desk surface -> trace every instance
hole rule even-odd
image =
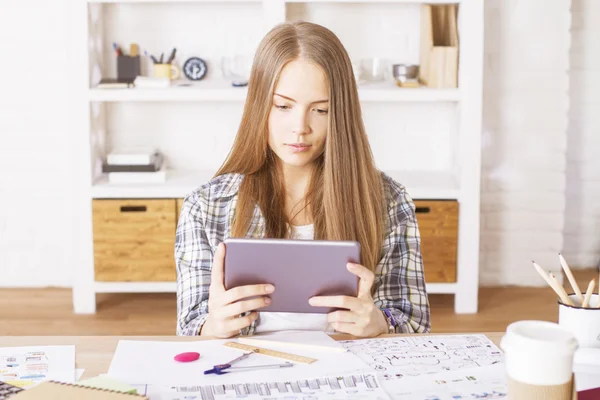
[[[0,337],[0,347],[25,346],[64,345],[76,345],[76,368],[85,368],[85,372],[83,378],[93,377],[107,372],[115,350],[119,340],[138,340],[161,341],[189,341],[206,340],[206,338],[200,337],[160,336],[19,336],[12,336],[8,337]],[[486,333],[485,335],[498,345],[504,333]],[[344,335],[337,335],[333,337],[339,340],[352,339],[352,337]],[[399,335],[383,335],[386,336],[401,336]]]

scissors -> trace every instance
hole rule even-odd
[[[204,371],[204,374],[213,374],[222,375],[231,372],[260,369],[279,368],[293,367],[295,364],[288,362],[281,364],[258,365],[256,366],[232,367],[232,363],[233,364],[246,358],[255,353],[256,352],[248,352],[232,360],[227,363],[223,364],[214,365],[212,369]]]

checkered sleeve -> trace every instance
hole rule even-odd
[[[422,257],[420,247],[420,236],[415,213],[415,205],[403,186],[392,181],[390,188],[392,193],[388,208],[388,225],[387,234],[384,240],[382,257],[376,268],[376,277],[374,285],[374,302],[381,309],[388,308],[398,323],[396,333],[426,333],[430,331],[430,313],[428,299],[426,291]]]
[[[199,334],[200,330],[208,315],[208,300],[213,253],[204,228],[204,223],[206,203],[197,191],[186,197],[181,211],[176,233],[175,244],[175,258],[177,274],[177,335],[183,335],[194,336]]]

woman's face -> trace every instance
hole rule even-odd
[[[274,92],[268,124],[269,132],[269,138],[268,142],[271,149],[281,160],[285,167],[300,167],[311,166],[315,159],[322,155],[324,151],[328,125],[329,99],[329,92],[328,83],[324,73],[320,67],[312,63],[302,60],[296,60],[287,64],[282,70]]]

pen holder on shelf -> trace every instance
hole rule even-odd
[[[164,64],[154,64],[154,77],[161,78],[168,78],[172,80],[179,78],[180,74],[180,69],[175,65],[166,63]]]
[[[141,75],[140,62],[140,56],[132,56],[119,55],[117,58],[117,78],[120,80],[129,81],[133,82],[137,76]]]

